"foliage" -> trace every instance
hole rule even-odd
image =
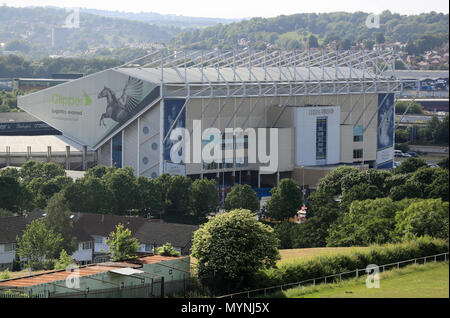
[[[22,203],[24,198],[21,194],[24,192],[23,188],[19,182],[15,179],[11,177],[4,177],[0,176],[0,209],[3,209],[15,212],[21,210]]]
[[[253,277],[255,272],[260,269],[273,267],[279,258],[279,253],[277,248],[279,241],[271,228],[257,221],[254,215],[248,210],[237,209],[217,216],[201,226],[194,234],[192,250],[192,256],[197,259],[196,271],[200,279],[213,290],[232,290],[246,285]]]
[[[161,200],[162,195],[160,185],[156,180],[141,176],[136,179],[137,189],[139,197],[138,202],[139,215],[145,217],[149,215],[160,215],[163,211],[163,204]]]
[[[423,159],[412,157],[410,157],[405,160],[403,160],[401,164],[396,168],[394,169],[394,173],[396,174],[400,174],[411,173],[417,171],[419,168],[428,166],[427,165],[427,164]]]
[[[60,234],[56,234],[47,228],[43,220],[37,219],[26,225],[26,228],[22,236],[17,238],[17,253],[23,258],[28,258],[28,266],[31,268],[39,268],[45,258],[49,258],[59,250],[63,240]]]
[[[166,243],[157,249],[157,254],[164,256],[180,256],[180,253],[174,249],[174,248],[170,242]]]
[[[5,217],[15,216],[14,215],[14,213],[5,209],[0,209],[0,218]]]
[[[46,209],[46,215],[44,219],[45,224],[48,229],[54,233],[60,234],[63,240],[60,248],[71,254],[77,249],[76,239],[72,236],[73,224],[71,218],[71,212],[68,205],[65,200],[63,193],[57,193],[49,200]],[[58,250],[56,255],[51,255],[56,258],[60,253],[61,250]]]
[[[286,219],[290,217],[294,217],[300,208],[302,204],[302,194],[300,189],[298,185],[291,179],[282,179],[277,187],[274,187],[271,191],[272,195],[269,201],[265,204],[264,209],[264,214],[270,217],[273,217],[279,219]]]
[[[113,261],[122,261],[136,259],[137,257],[136,253],[139,249],[140,245],[137,239],[133,238],[131,232],[128,228],[125,228],[123,224],[118,224],[115,231],[111,232],[106,240]]]
[[[2,272],[0,274],[0,280],[5,280],[11,278],[11,276],[8,268],[6,269]]]
[[[444,202],[440,199],[429,199],[412,203],[409,207],[402,211],[397,212],[395,217],[396,221],[396,230],[400,236],[406,239],[428,235],[434,237],[448,240],[449,234],[449,202]]]
[[[236,209],[245,209],[250,211],[255,212],[259,211],[260,207],[259,201],[256,192],[252,189],[250,185],[244,184],[246,185],[235,184],[227,195],[225,199],[224,208],[228,211]]]
[[[449,157],[447,157],[443,159],[438,162],[438,164],[441,168],[449,170]]]
[[[111,206],[113,213],[121,215],[126,214],[130,210],[136,207],[138,204],[139,197],[138,196],[137,185],[135,182],[135,178],[134,173],[132,168],[127,167],[125,168],[119,168],[104,175],[102,178],[106,186],[112,194],[113,203]]]
[[[60,259],[56,261],[54,268],[56,270],[63,270],[67,268],[70,264],[74,264],[74,261],[68,253],[63,249],[60,254],[59,258]]]
[[[272,18],[254,18],[236,23],[226,24],[219,24],[199,30],[188,30],[177,35],[171,40],[172,46],[192,48],[219,48],[223,49],[232,48],[239,44],[239,40],[243,39],[247,40],[245,44],[253,48],[264,49],[269,46],[281,49],[290,49],[303,47],[309,44],[316,44],[312,35],[325,45],[335,42],[340,49],[347,49],[356,41],[363,43],[369,50],[375,43],[394,42],[400,41],[404,42],[410,40],[410,49],[412,54],[419,54],[440,46],[448,41],[448,14],[432,12],[424,14],[407,16],[385,11],[380,15],[380,28],[369,29],[364,25],[369,13],[359,12],[349,13],[343,12],[321,13],[305,13],[279,16]]]
[[[448,242],[438,239],[433,239],[429,237],[422,237],[413,240],[395,244],[377,245],[373,245],[366,250],[343,254],[327,255],[323,255],[304,260],[282,261],[277,267],[260,271],[253,282],[251,288],[259,288],[272,286],[282,284],[292,283],[314,278],[330,275],[365,267],[370,264],[387,264],[405,260],[438,254],[448,252],[449,247]]]
[[[412,101],[411,106],[409,101],[397,101],[395,104],[395,113],[398,114],[404,114],[409,105],[409,108],[407,114],[423,114],[423,110],[421,104],[417,102],[413,102]]]
[[[384,196],[382,192],[375,186],[364,183],[362,183],[354,186],[344,192],[342,196],[340,204],[340,208],[346,211],[350,208],[350,206],[354,201],[359,200],[374,199],[379,198]]]
[[[196,179],[192,184],[191,194],[192,200],[192,214],[193,214],[199,217],[203,217],[207,216],[210,212],[215,212],[217,208],[219,203],[215,180],[201,179]]]
[[[382,244],[394,241],[396,237],[394,236],[395,222],[395,213],[408,207],[411,202],[410,200],[394,201],[389,198],[379,198],[379,199],[359,201],[355,201],[351,204],[349,212],[345,214],[335,223],[330,226],[327,242],[327,246],[366,246],[372,244]]]
[[[356,176],[359,172],[358,168],[354,167],[345,166],[341,166],[332,170],[324,177],[320,179],[317,185],[317,190],[327,193],[331,196],[336,196],[342,194],[342,181],[343,177],[348,176]]]

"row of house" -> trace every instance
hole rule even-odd
[[[140,247],[139,252],[145,255],[149,255],[153,254],[154,249],[168,242],[182,255],[188,255],[190,250],[193,232],[197,230],[198,226],[190,225],[160,222],[162,221],[138,217],[83,213],[74,213],[70,216],[73,222],[73,235],[76,239],[78,246],[77,250],[72,254],[72,258],[80,265],[85,265],[95,263],[102,263],[110,260],[109,250],[106,240],[110,233],[113,232],[118,224],[122,224],[131,231],[132,235],[140,242]],[[17,237],[20,237],[28,224],[34,220],[45,216],[45,212],[41,210],[36,210],[24,217],[18,216],[0,218],[0,270],[7,268],[11,268],[16,255],[16,247]]]

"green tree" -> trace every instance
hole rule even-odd
[[[71,218],[71,212],[67,203],[65,200],[64,194],[60,192],[54,195],[48,202],[46,209],[46,215],[44,219],[45,224],[47,228],[54,233],[60,234],[63,240],[60,248],[65,250],[67,253],[72,254],[77,248],[76,240],[72,234],[73,228],[73,224]],[[55,257],[60,254],[61,250],[58,250],[56,255],[52,255]]]
[[[136,180],[139,197],[139,215],[146,217],[148,214],[153,215],[160,215],[163,211],[163,206],[161,190],[160,185],[156,180],[141,176],[136,179]]]
[[[315,48],[319,47],[319,43],[317,37],[315,35],[311,34],[308,39],[308,47],[311,48]]]
[[[382,192],[375,186],[364,183],[358,184],[347,190],[343,193],[340,204],[340,208],[345,211],[349,211],[348,210],[353,201],[360,201],[370,199],[374,199],[379,198],[384,196]]]
[[[22,188],[20,183],[15,179],[11,177],[4,177],[0,176],[0,209],[4,209],[15,212],[19,211],[22,201]]]
[[[396,231],[401,238],[406,239],[428,235],[436,238],[440,238],[448,240],[449,236],[449,202],[444,202],[440,199],[428,199],[415,202],[405,209],[396,213]]]
[[[59,259],[60,260],[56,261],[54,269],[57,270],[63,270],[67,268],[70,265],[75,263],[74,261],[68,253],[63,249],[60,254]]]
[[[255,212],[259,211],[260,206],[257,194],[251,187],[250,185],[245,185],[235,184],[227,195],[225,199],[224,208],[228,211],[236,209],[246,209]]]
[[[137,259],[137,255],[136,254],[140,247],[140,245],[137,239],[132,237],[131,231],[122,224],[118,224],[115,231],[110,233],[106,241],[113,261],[124,261],[128,260]]]
[[[63,193],[71,211],[78,212],[84,212],[106,214],[112,214],[113,210],[114,198],[112,193],[102,180],[97,177],[93,176],[85,177],[79,179],[64,189]]]
[[[274,187],[271,191],[272,195],[269,201],[265,204],[264,208],[264,212],[267,216],[272,217],[279,219],[287,219],[296,215],[302,204],[302,194],[300,189],[298,185],[291,179],[282,179],[279,184],[278,187]]]
[[[114,214],[124,215],[131,210],[136,209],[138,205],[139,196],[134,174],[133,169],[126,167],[128,168],[120,168],[110,172],[104,175],[102,179],[108,189],[112,193],[113,199],[113,203],[112,207]]]
[[[354,167],[346,166],[341,166],[332,170],[324,177],[320,179],[317,185],[317,190],[327,193],[331,196],[337,196],[342,194],[342,181],[343,177],[351,175],[351,176],[356,177],[359,172],[358,168]]]
[[[254,214],[247,210],[238,209],[217,216],[201,226],[194,234],[192,250],[192,256],[197,259],[196,271],[200,279],[213,290],[225,291],[243,287],[252,279],[258,270],[275,266],[276,262],[279,258],[278,246],[279,242],[271,227],[264,225],[256,220]]]
[[[158,248],[157,250],[157,254],[164,256],[180,256],[180,253],[174,249],[174,248],[171,243],[165,243],[165,244]]]
[[[403,174],[417,171],[419,168],[423,167],[427,167],[427,163],[422,159],[413,157],[409,157],[401,163],[398,167],[394,169],[394,173],[397,174]]]
[[[57,253],[61,246],[63,239],[60,234],[56,234],[47,228],[43,220],[37,219],[26,225],[26,228],[22,236],[17,238],[17,253],[23,258],[27,258],[29,267],[33,269],[35,268],[39,268],[44,260],[50,258]]]
[[[191,197],[192,195],[192,211],[195,216],[203,218],[211,212],[215,212],[219,203],[218,197],[218,193],[216,187],[216,180],[200,179],[196,179],[192,184]]]
[[[332,224],[329,230],[329,236],[327,239],[327,246],[366,246],[372,244],[382,244],[392,242],[395,238],[395,215],[397,211],[403,210],[411,204],[411,200],[394,201],[390,198],[380,198],[373,200],[355,201],[351,204],[349,212],[345,214]]]

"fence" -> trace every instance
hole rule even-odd
[[[44,294],[28,294],[15,290],[0,290],[0,299],[8,299],[27,298],[46,298],[48,297]]]
[[[259,296],[267,296],[268,293],[273,293],[277,291],[285,291],[283,290],[297,287],[300,288],[309,285],[315,286],[317,284],[339,282],[346,278],[356,277],[357,280],[360,276],[360,273],[366,273],[366,269],[357,269],[353,270],[325,276],[292,283],[257,289],[251,290],[219,296],[218,298],[226,298],[241,297],[247,298]],[[428,259],[432,259],[435,263],[439,260],[447,261],[448,252],[444,253],[406,260],[378,266],[383,273],[386,269],[398,268],[412,264],[426,264]]]

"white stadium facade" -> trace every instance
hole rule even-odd
[[[319,178],[338,165],[355,165],[365,168],[392,169],[394,152],[394,99],[401,92],[403,83],[395,75],[395,62],[398,58],[394,52],[360,51],[284,51],[264,52],[245,50],[241,51],[196,51],[176,52],[158,51],[126,64],[20,97],[18,103],[20,108],[58,130],[67,138],[96,154],[97,164],[120,167],[132,167],[137,176],[157,177],[163,173],[181,174],[196,178],[217,178],[219,185],[229,186],[235,183],[246,183],[258,188],[275,186],[281,178],[289,177],[313,188]],[[266,130],[266,141],[271,128],[278,128],[275,142],[270,142],[267,152],[278,150],[277,170],[268,172],[261,169],[262,163],[248,160],[254,139],[244,134],[244,155],[237,160],[236,152],[231,161],[206,163],[186,160],[174,162],[169,150],[174,143],[169,137],[176,128],[185,128],[192,135],[194,121],[200,121],[202,129],[216,128],[223,133],[228,128],[256,129],[258,136]],[[237,148],[237,139],[226,135],[221,145],[221,149]],[[178,154],[198,155],[193,142],[180,149]]]

